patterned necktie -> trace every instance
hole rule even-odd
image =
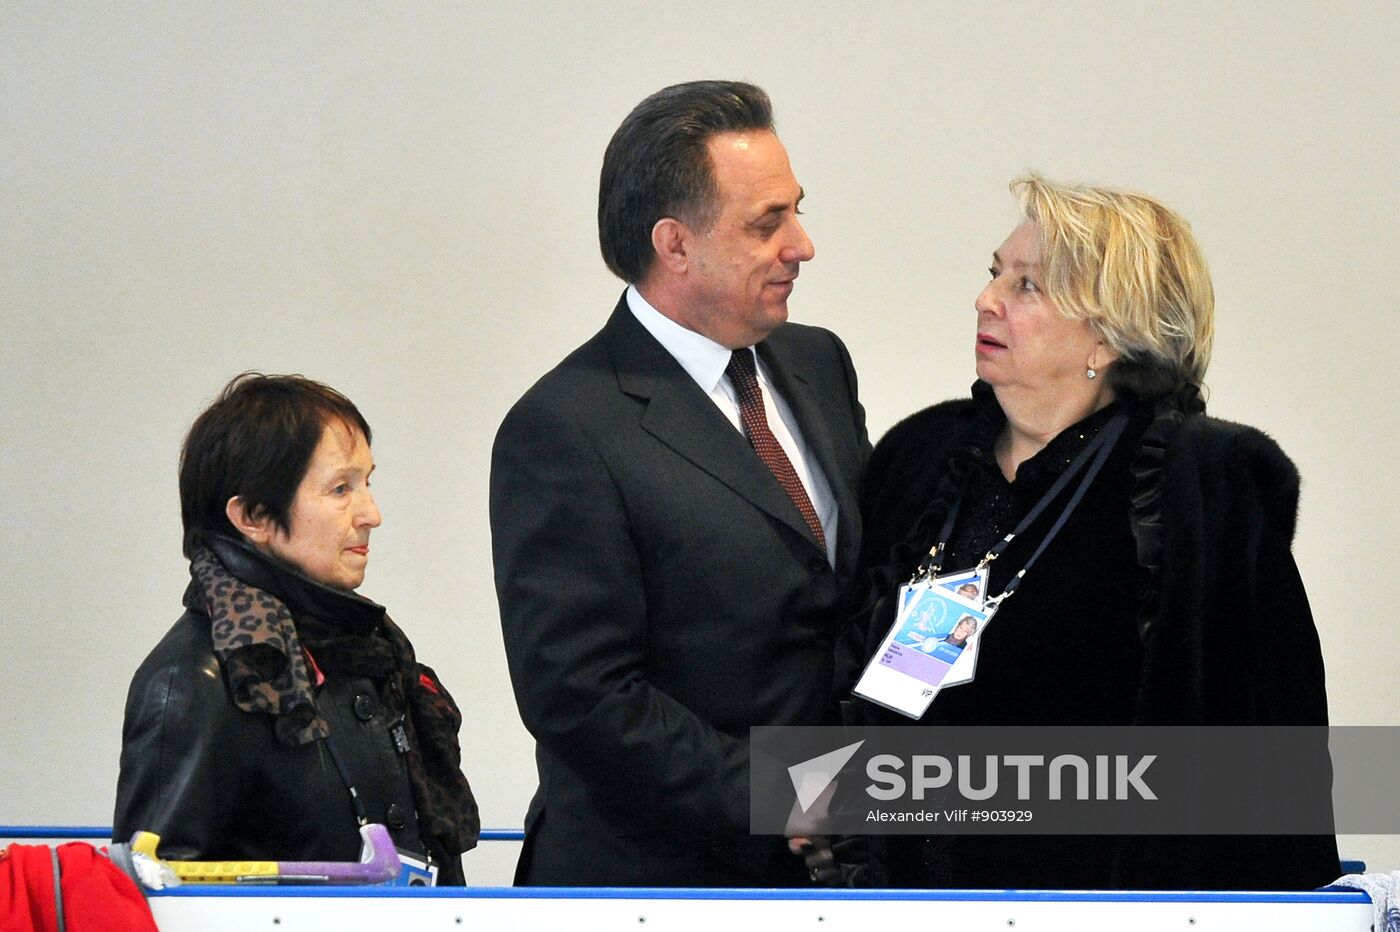
[[[741,420],[746,435],[760,458],[775,476],[802,516],[820,547],[826,550],[826,539],[817,513],[790,460],[768,426],[764,405],[757,378],[753,350],[746,348],[734,350],[725,372],[736,390]]]

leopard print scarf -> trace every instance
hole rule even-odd
[[[272,715],[276,736],[283,744],[300,745],[327,737],[330,728],[315,706],[310,673],[291,612],[279,598],[234,577],[205,545],[195,547],[190,572],[202,591],[202,607],[210,619],[214,651],[220,662],[235,704],[246,712]]]
[[[236,705],[244,711],[271,715],[277,740],[295,746],[326,738],[330,730],[316,705],[303,634],[325,673],[379,677],[387,682],[386,704],[394,715],[403,714],[411,752],[405,755],[423,839],[435,861],[443,861],[476,846],[480,827],[478,808],[462,770],[458,734],[463,719],[454,701],[431,669],[417,662],[411,643],[386,613],[375,636],[354,636],[310,615],[297,622],[283,600],[235,577],[206,545],[197,544],[190,567],[202,607],[210,619],[213,647]]]

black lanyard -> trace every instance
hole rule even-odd
[[[1120,412],[1110,420],[1076,457],[1016,527],[989,550],[977,566],[977,570],[984,570],[1001,555],[1014,539],[1025,532],[1063,491],[1081,470],[1088,466],[1072,497],[1029,559],[1010,581],[1001,595],[987,601],[992,609],[1013,593],[1029,569],[1041,555],[1079,505],[1092,482],[1101,470],[1129,422],[1128,412]],[[921,562],[912,582],[929,578],[939,573],[966,488],[966,484],[950,508],[937,537],[935,545]]]
[[[350,795],[358,824],[362,827],[368,824],[368,819],[361,799],[344,760],[338,751],[335,744],[327,733],[323,741]]]

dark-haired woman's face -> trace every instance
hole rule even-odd
[[[291,504],[287,531],[277,531],[264,548],[316,581],[338,589],[353,590],[363,582],[368,561],[370,531],[382,522],[369,482],[374,466],[370,447],[362,433],[337,421],[327,425]]]

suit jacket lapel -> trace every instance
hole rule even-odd
[[[603,330],[622,392],[648,401],[641,423],[643,429],[767,514],[788,525],[817,547],[800,513],[743,436],[738,432],[675,359],[647,332],[628,310],[624,296]]]

